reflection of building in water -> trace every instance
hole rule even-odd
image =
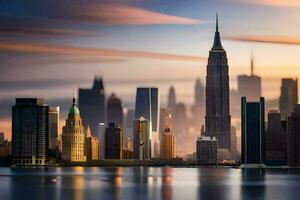
[[[165,200],[172,200],[172,196],[173,188],[172,189],[173,183],[173,176],[172,178],[173,169],[169,167],[165,167],[163,168],[162,169],[162,185],[161,189],[162,199]]]
[[[240,184],[239,184],[241,188],[240,191],[240,198],[238,199],[266,199],[265,190],[266,192],[265,184],[263,183],[265,180],[265,170],[263,169],[242,169],[241,172],[242,176],[241,177],[241,184]],[[249,187],[249,185],[252,185],[252,187]],[[243,183],[249,183],[247,184],[242,184]]]
[[[84,196],[84,192],[85,182],[83,172],[84,174],[84,168],[82,167],[72,167],[74,168],[69,168],[71,169],[71,173],[75,173],[73,175],[69,176],[62,176],[61,181],[61,188],[62,186],[64,188],[63,193],[61,190],[60,195],[61,195],[59,199],[64,199],[81,200],[85,199]]]

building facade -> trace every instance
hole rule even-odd
[[[291,112],[293,111],[294,107],[298,102],[298,80],[288,79],[282,79],[281,89],[281,93],[279,99],[279,107],[281,115],[283,120],[286,120],[287,117],[290,116]]]
[[[265,161],[266,165],[275,166],[282,166],[286,165],[287,157],[287,134],[282,125],[281,116],[281,114],[277,111],[273,110],[268,113],[268,126],[267,128],[265,138],[266,136],[266,147],[265,152],[266,150]]]
[[[287,124],[287,162],[288,166],[297,167],[295,166],[300,166],[300,119],[300,104],[296,104],[293,111],[290,117],[288,117]]]
[[[107,102],[107,118],[106,118],[108,123],[114,123],[121,128],[123,128],[123,110],[122,103],[121,99],[116,96],[116,94],[112,93]]]
[[[176,136],[174,132],[172,130],[172,117],[171,110],[167,109],[166,111],[165,109],[164,124],[164,130],[161,134],[161,142],[160,153],[160,157],[164,159],[169,159],[176,158]]]
[[[215,137],[202,136],[197,139],[196,148],[196,159],[197,165],[208,166],[213,166],[217,165],[218,161],[217,155],[218,143],[217,138]]]
[[[48,148],[48,115],[49,107],[44,103],[44,99],[30,98],[17,98],[15,104],[12,108],[12,148],[13,164],[20,165],[45,165],[46,156],[46,152]]]
[[[242,97],[241,102],[241,107],[242,113],[241,120],[242,120],[241,124],[242,144],[241,150],[242,158],[241,160],[242,164],[264,164],[265,162],[265,114],[264,99],[265,98],[261,97],[259,102],[247,102],[246,97]]]
[[[55,107],[49,107],[49,118],[48,116],[49,132],[48,138],[49,148],[51,150],[56,150],[58,140],[59,132],[59,107],[57,106]]]
[[[109,123],[109,124],[105,131],[105,148],[106,146],[105,157],[107,159],[123,159],[123,130],[117,126],[113,123]]]
[[[149,120],[142,117],[133,121],[133,155],[134,159],[145,160],[146,160],[151,158],[151,141],[150,136],[151,132],[151,125]]]
[[[106,144],[105,143],[105,132],[106,130],[105,123],[99,123],[98,128],[98,132],[99,148],[99,159],[105,159]]]
[[[221,42],[220,34],[218,30],[218,17],[217,19],[216,26],[216,30],[214,38],[214,43],[212,48],[209,53],[208,63],[207,67],[206,86],[206,105],[205,128],[205,136],[216,137],[218,140],[219,148],[223,148],[230,149],[230,137],[231,121],[229,101],[229,69],[226,52],[223,48]]]
[[[84,162],[86,161],[85,150],[85,137],[84,128],[78,107],[76,106],[76,102],[75,98],[73,98],[73,102],[68,114],[65,125],[62,130],[62,159],[66,161],[77,162]]]
[[[79,89],[79,107],[81,111],[81,115],[84,126],[90,126],[92,133],[95,134],[98,132],[98,127],[99,123],[105,123],[106,121],[105,116],[106,118],[105,109],[105,92],[102,78],[99,78],[95,77],[93,85],[91,89]]]

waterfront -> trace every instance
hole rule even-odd
[[[220,199],[224,200],[245,199],[270,199],[274,200],[279,199],[298,199],[300,184],[300,170],[258,169],[243,169],[209,168],[174,168],[166,167],[162,168],[156,167],[126,167],[104,168],[90,167],[92,168],[74,167],[72,168],[49,168],[45,169],[39,168],[0,168],[0,184],[1,200],[30,199],[47,199],[51,200],[70,199],[78,200],[87,199],[103,199],[107,200],[114,199],[164,199],[168,200],[193,199]]]

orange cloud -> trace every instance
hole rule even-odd
[[[71,14],[74,20],[77,20],[92,23],[115,24],[132,25],[144,25],[167,24],[200,24],[206,21],[189,18],[177,16],[170,15],[152,11],[137,7],[130,6],[121,4],[94,4],[96,5],[80,6],[74,6],[70,14]]]
[[[276,44],[293,45],[300,45],[300,37],[279,36],[265,35],[259,36],[255,35],[226,35],[222,37],[227,40],[245,42],[264,43]]]
[[[46,28],[38,27],[40,28],[30,27],[13,27],[9,28],[7,27],[3,27],[5,28],[0,28],[0,34],[5,34],[12,35],[10,34],[16,35],[35,36],[94,36],[98,34],[95,32],[83,30],[70,29],[50,28]]]
[[[253,4],[257,4],[269,6],[287,7],[289,7],[300,6],[300,1],[298,0],[243,0],[241,1]]]
[[[57,55],[86,56],[107,57],[130,58],[144,58],[149,59],[172,60],[183,61],[200,62],[206,60],[206,58],[198,56],[181,55],[175,54],[171,54],[152,52],[139,51],[119,50],[111,49],[95,48],[79,47],[64,45],[53,45],[47,44],[29,43],[7,42],[0,42],[0,52],[6,52],[25,53],[36,54],[53,55]]]

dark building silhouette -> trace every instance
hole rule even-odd
[[[48,148],[48,113],[49,107],[44,104],[44,99],[30,98],[17,98],[15,104],[12,108],[12,149],[13,163],[20,165],[44,165],[46,157],[46,151]]]
[[[196,131],[200,132],[201,127],[204,123],[204,116],[205,96],[204,87],[199,78],[197,78],[196,81],[194,91],[195,91],[194,95],[194,104],[192,108],[193,118],[193,126],[198,130]]]
[[[230,137],[231,121],[229,101],[229,82],[227,57],[226,52],[223,48],[221,42],[220,34],[218,30],[218,19],[217,17],[216,26],[216,30],[214,38],[214,43],[212,48],[209,53],[208,65],[207,65],[206,88],[206,105],[205,128],[205,135],[209,136],[213,136],[217,137],[218,141],[219,148],[223,148],[230,149]]]
[[[292,112],[290,117],[288,117],[287,122],[287,163],[288,165],[293,167],[298,166],[300,166],[300,104],[296,104],[294,108],[294,111]]]
[[[113,122],[114,123],[118,126],[122,128],[123,128],[123,111],[122,102],[113,92],[107,102],[107,122],[109,123]]]
[[[277,111],[270,111],[268,114],[268,125],[265,136],[265,142],[266,146],[265,149],[266,153],[265,158],[265,163],[266,165],[277,166],[281,166],[286,165],[287,155],[287,136],[286,131],[285,131],[281,121],[281,114]]]
[[[254,61],[252,56],[251,58],[251,72],[250,76],[246,75],[239,75],[238,78],[238,92],[240,97],[246,97],[248,101],[257,101],[260,99],[261,95],[261,78],[258,76],[254,74]]]
[[[236,160],[237,160],[238,151],[237,150],[237,137],[236,132],[237,132],[235,127],[233,125],[231,128],[231,147],[230,149],[231,159]]]
[[[172,85],[169,90],[168,99],[168,108],[172,109],[173,110],[175,109],[176,105],[176,96],[175,89]]]
[[[94,136],[97,136],[99,123],[105,123],[105,93],[102,78],[99,78],[95,77],[93,85],[91,89],[79,89],[79,106],[81,113],[81,115],[84,126],[90,126],[92,134],[94,134]]]
[[[265,135],[264,104],[264,98],[262,97],[260,98],[260,102],[247,102],[246,96],[241,98],[242,122],[242,127],[241,131],[242,137],[242,147],[241,151],[242,157],[242,161],[241,159],[242,164],[264,164],[265,158],[264,160],[265,154]]]
[[[152,158],[151,157],[151,150],[150,127],[151,124],[150,121],[142,117],[133,121],[133,155],[134,159],[144,160]]]
[[[106,128],[105,133],[105,158],[108,159],[122,159],[123,157],[123,133],[122,129],[118,127],[113,123],[109,123],[109,126]]]
[[[298,88],[297,83],[298,85],[298,80],[288,79],[282,79],[281,89],[281,93],[279,99],[279,107],[282,118],[283,119],[285,120],[290,115],[293,110],[295,104],[296,105],[298,102]]]

